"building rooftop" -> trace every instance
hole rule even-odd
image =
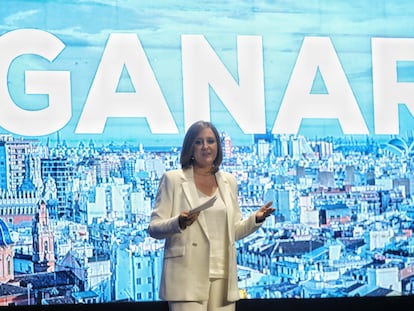
[[[0,297],[3,296],[17,295],[24,294],[26,293],[26,289],[21,287],[7,284],[1,284],[0,289]]]
[[[79,291],[81,292],[76,292],[72,293],[73,298],[77,301],[84,299],[95,298],[99,296],[93,291]]]
[[[32,284],[34,290],[35,289],[45,288],[57,286],[70,285],[75,283],[75,276],[69,271],[59,271],[57,272],[50,272],[40,273],[25,275],[15,276],[15,280],[18,280],[23,287],[26,287],[28,283]]]

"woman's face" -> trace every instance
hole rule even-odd
[[[204,128],[195,139],[193,143],[194,149],[193,153],[194,159],[194,165],[201,168],[211,168],[215,159],[216,160],[218,143],[215,137],[214,133],[211,128]]]

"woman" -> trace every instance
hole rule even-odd
[[[235,303],[239,298],[235,241],[243,238],[257,230],[263,222],[275,209],[271,207],[272,202],[268,202],[243,221],[238,201],[237,181],[233,175],[219,170],[223,156],[219,133],[211,122],[199,121],[189,127],[184,139],[180,157],[181,169],[166,172],[161,179],[148,230],[151,237],[165,240],[163,267],[160,289],[160,298],[168,302],[170,311],[235,310]],[[217,197],[212,206],[202,211],[192,214],[188,212],[214,196]]]

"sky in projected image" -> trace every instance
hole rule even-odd
[[[283,132],[291,121],[288,114],[294,112],[301,121],[296,133],[311,137],[340,136],[344,134],[354,136],[374,135],[387,122],[396,123],[400,135],[405,137],[414,123],[409,103],[406,99],[410,97],[410,83],[414,81],[414,54],[411,41],[393,42],[387,52],[380,41],[377,46],[378,55],[385,57],[398,46],[408,51],[407,55],[390,53],[399,60],[395,65],[395,78],[391,67],[385,69],[378,65],[377,78],[373,78],[373,38],[411,38],[414,33],[413,15],[414,7],[411,1],[270,1],[234,1],[201,2],[187,1],[57,1],[11,1],[0,7],[0,94],[3,105],[0,122],[2,132],[26,137],[32,123],[44,123],[45,132],[37,137],[56,139],[56,127],[60,127],[59,133],[68,143],[89,140],[105,143],[116,141],[148,145],[180,145],[186,126],[185,113],[196,113],[200,108],[202,118],[211,120],[222,130],[228,133],[236,144],[249,144],[253,138],[246,128],[256,131],[253,127]],[[191,35],[197,35],[212,48],[209,58],[218,60],[225,68],[211,79],[215,82],[197,93],[191,81],[209,81],[205,71],[199,71],[202,77],[188,75],[189,84],[183,82],[186,71],[191,72],[191,62],[183,59],[183,49],[189,49],[193,41],[183,42],[183,36],[192,39]],[[14,54],[8,48],[13,45],[6,34],[21,29],[34,29],[46,32],[64,43],[62,51],[50,62],[35,53]],[[70,80],[55,99],[46,95],[25,93],[31,89],[24,77],[25,70],[36,71],[70,72]],[[148,65],[147,71],[134,70],[142,65],[128,62],[122,71],[105,53],[115,53],[115,59],[131,46],[109,45],[110,35],[136,35]],[[20,122],[21,114],[46,109],[50,100],[56,100],[55,106],[62,105],[61,113],[68,116],[63,125],[55,125],[49,120],[30,118],[25,122]],[[380,103],[373,94],[376,82],[379,99],[385,86],[391,85],[389,109],[385,107],[375,120],[373,108],[381,110]],[[101,122],[107,116],[102,130],[92,134],[77,130],[82,119],[85,126]],[[16,41],[22,50],[41,44],[29,36],[22,36]],[[324,111],[332,105],[332,118],[306,117],[306,111]],[[367,131],[348,134],[336,116],[341,109],[342,121],[352,128],[364,125]],[[244,59],[238,60],[243,51],[237,42],[238,36],[259,38],[261,40],[246,42]],[[4,104],[9,95],[16,108],[17,119],[10,118]],[[126,115],[111,117],[121,111],[126,111],[129,104],[145,116]],[[47,93],[51,89],[50,80],[37,80],[37,88]],[[148,116],[155,120],[159,115],[165,128],[157,132]],[[323,38],[318,50],[314,42],[306,44],[308,38]],[[260,68],[256,81],[249,75],[251,68]],[[224,69],[232,80],[217,81]],[[226,85],[234,85],[234,91],[222,91],[220,84],[224,90]],[[312,107],[320,99],[326,103],[318,108]],[[399,99],[399,88],[402,84],[406,89]],[[4,56],[5,50],[13,61],[9,64]],[[248,47],[253,44],[258,44],[254,54]],[[242,73],[241,62],[248,67],[247,73]],[[109,91],[117,81],[116,93]],[[258,117],[250,117],[252,111],[258,111]],[[201,106],[194,109],[198,96]],[[395,101],[406,104],[399,107]],[[331,67],[322,65],[325,60]],[[208,103],[202,100],[208,95]],[[146,79],[152,75],[156,80]],[[140,102],[145,97],[147,104]]]

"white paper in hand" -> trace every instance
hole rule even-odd
[[[212,197],[205,202],[203,203],[199,206],[189,211],[189,215],[194,214],[194,213],[202,211],[212,206],[217,199],[217,197],[216,195]]]

